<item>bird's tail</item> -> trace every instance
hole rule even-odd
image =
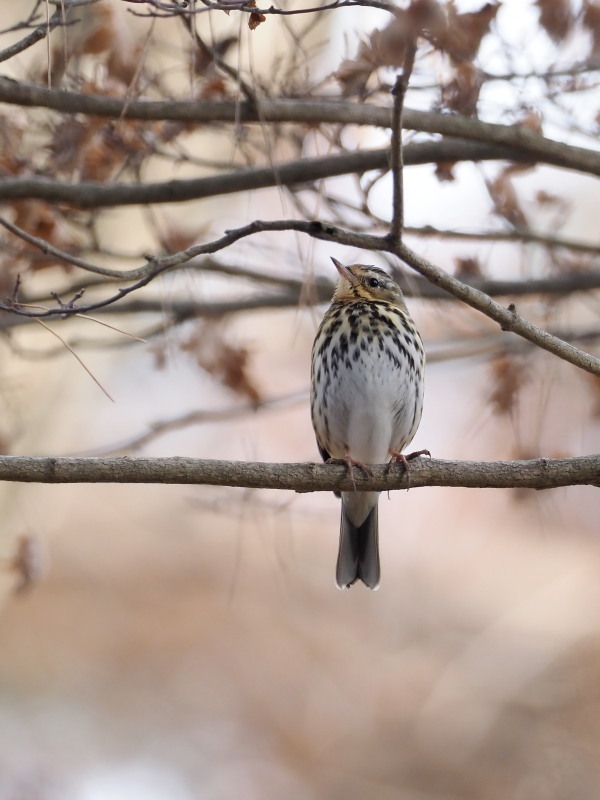
[[[358,526],[354,525],[350,520],[344,502],[342,502],[340,537],[338,557],[336,571],[336,584],[341,589],[350,588],[359,578],[368,588],[377,589],[380,581],[380,566],[378,542],[378,508],[377,503],[372,507],[364,521]]]

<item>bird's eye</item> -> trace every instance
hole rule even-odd
[[[373,288],[377,288],[380,284],[379,280],[378,279],[373,277],[374,278],[370,278],[368,282],[369,286]]]

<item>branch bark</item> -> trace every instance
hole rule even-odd
[[[48,21],[40,24],[29,34],[21,40],[0,51],[0,63],[10,59],[29,48],[41,40],[47,37],[52,30],[63,23],[63,9],[57,8],[52,16]],[[9,80],[5,79],[0,78],[0,80]]]
[[[207,460],[180,457],[162,458],[137,458],[121,457],[111,458],[4,456],[0,459],[0,480],[43,483],[117,483],[196,484],[249,488],[285,489],[300,492],[370,490],[383,491],[408,488],[403,466],[373,466],[373,478],[355,469],[355,484],[351,481],[344,466],[310,463],[281,464]],[[438,486],[476,488],[522,488],[545,489],[576,485],[600,485],[600,453],[581,457],[554,459],[541,458],[527,461],[465,462],[421,459],[411,462],[410,487]]]
[[[308,124],[329,123],[364,125],[387,128],[392,128],[391,108],[366,103],[332,102],[330,98],[316,99],[261,99],[257,102],[176,100],[157,101],[143,100],[126,100],[68,91],[53,90],[34,84],[16,81],[0,76],[0,102],[22,106],[50,108],[63,113],[80,113],[113,118],[183,121],[205,123],[218,122],[243,123],[291,122]],[[403,109],[403,124],[406,129],[477,141],[508,148],[524,160],[537,161],[600,175],[600,155],[598,151],[564,144],[517,125],[504,125],[484,122],[459,115]]]
[[[513,302],[506,308],[487,295],[463,283],[431,263],[402,243],[393,249],[399,258],[433,283],[450,292],[453,296],[481,312],[498,323],[504,331],[510,331],[517,334],[541,348],[593,374],[600,376],[600,359],[556,337],[532,324],[519,315]]]
[[[373,170],[389,170],[390,148],[383,148],[323,157],[303,158],[274,166],[241,168],[227,173],[202,178],[149,183],[115,183],[83,182],[68,184],[63,181],[37,177],[0,179],[0,197],[2,201],[21,199],[39,199],[52,203],[63,202],[79,208],[95,208],[128,205],[180,202],[283,185],[300,185],[327,178]],[[408,145],[404,148],[404,165],[424,164],[441,161],[476,161],[502,159],[519,160],[519,154],[513,154],[508,148],[465,141],[449,139]]]

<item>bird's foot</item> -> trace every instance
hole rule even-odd
[[[389,470],[392,463],[402,463],[407,477],[407,489],[410,488],[410,473],[409,462],[420,456],[426,455],[431,457],[430,451],[426,449],[415,451],[406,455],[391,449],[387,452],[390,454],[391,458],[386,467],[386,474],[389,473]]]
[[[355,490],[356,488],[354,473],[354,467],[361,469],[365,474],[371,477],[374,477],[374,473],[370,467],[359,461],[352,458],[347,454],[342,458],[329,458],[325,463],[331,464],[346,465],[348,470],[348,474]]]

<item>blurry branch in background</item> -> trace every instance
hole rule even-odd
[[[122,441],[89,451],[82,455],[88,456],[103,455],[112,455],[122,452],[133,452],[142,448],[160,437],[169,433],[196,425],[226,421],[243,417],[262,411],[270,411],[304,403],[308,401],[308,391],[300,391],[281,396],[261,399],[256,402],[247,402],[234,407],[209,410],[197,410],[176,416],[169,419],[161,420],[151,423],[145,431]]]
[[[144,204],[175,203],[272,187],[281,183],[289,186],[300,185],[333,177],[389,168],[390,148],[383,148],[322,157],[302,158],[273,167],[245,167],[225,174],[193,179],[172,179],[164,182],[116,183],[81,182],[70,184],[42,177],[8,178],[0,180],[0,193],[4,200],[40,200],[63,203],[82,209],[90,209]],[[410,166],[434,163],[507,159],[530,162],[529,151],[510,150],[507,145],[456,139],[445,140],[416,143],[404,147],[404,164]],[[581,153],[548,153],[539,157],[538,162],[589,172],[600,176],[600,155],[581,149]],[[588,158],[588,153],[593,154],[594,159]]]
[[[296,123],[305,125],[336,124],[378,127],[388,129],[392,127],[392,112],[389,107],[366,103],[333,102],[328,98],[262,98],[254,102],[231,101],[131,100],[46,88],[0,76],[0,101],[20,106],[43,107],[70,114],[77,113],[126,120],[186,122],[202,124],[219,123]],[[511,152],[496,150],[498,157],[519,158],[600,175],[600,152],[549,139],[535,131],[519,125],[505,125],[486,122],[456,114],[451,115],[405,108],[402,113],[404,129],[509,148]],[[29,182],[23,181],[23,194],[28,190]],[[13,192],[14,183],[7,183]],[[440,151],[440,160],[444,160],[444,154]],[[477,159],[477,150],[471,152]]]
[[[0,62],[6,61],[18,54],[24,51],[46,37],[52,30],[63,23],[63,13],[61,9],[57,8],[49,19],[42,22],[37,10],[40,4],[38,3],[36,7],[27,20],[19,27],[26,28],[32,26],[37,20],[37,27],[29,34],[21,40],[6,48],[0,51]]]
[[[33,318],[63,317],[85,313],[109,306],[122,298],[147,285],[158,275],[201,254],[218,252],[246,236],[268,231],[294,230],[316,238],[338,244],[352,245],[363,249],[393,253],[432,283],[497,322],[503,330],[515,333],[541,348],[590,373],[600,376],[600,359],[563,341],[534,325],[521,317],[512,303],[506,308],[481,291],[467,285],[421,257],[405,245],[387,236],[381,237],[345,231],[335,226],[317,221],[281,220],[271,222],[256,220],[243,227],[226,232],[221,238],[210,243],[193,246],[179,253],[149,262],[142,277],[130,286],[119,289],[117,294],[105,299],[85,305],[60,304],[58,308],[41,311],[31,310],[22,306],[17,298],[7,300],[0,304],[0,309]]]
[[[363,474],[361,470],[355,470],[353,479],[345,466],[311,463],[292,464],[284,463],[278,464],[205,460],[177,457],[166,458],[98,457],[36,457],[0,456],[0,481],[51,483],[122,483],[195,484],[250,488],[290,490],[298,492],[333,491],[384,491],[409,488],[404,468],[399,465],[376,465],[372,467],[373,477]],[[421,458],[410,463],[410,488],[433,486],[476,488],[518,488],[547,489],[575,485],[600,486],[600,454],[580,457],[552,459],[542,458],[524,461],[460,462]]]
[[[389,232],[390,238],[397,241],[401,240],[404,230],[404,148],[402,140],[404,126],[403,121],[404,103],[411,75],[414,67],[417,45],[416,35],[407,45],[403,61],[402,71],[398,74],[392,91],[393,101],[391,126],[392,128],[390,162],[390,168],[392,175],[392,215]]]

